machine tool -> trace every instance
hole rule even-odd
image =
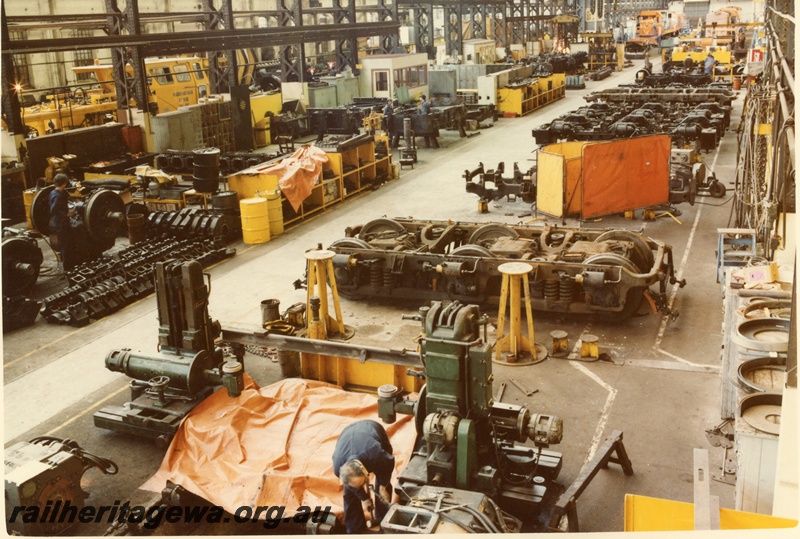
[[[27,232],[23,233],[9,227],[2,232],[6,235],[2,241],[2,287],[4,296],[12,296],[23,295],[31,289],[37,281],[43,260],[43,254],[38,245],[38,237],[42,237],[35,232]]]
[[[378,414],[385,423],[393,423],[398,413],[414,415],[418,436],[417,445],[409,463],[398,475],[396,490],[400,497],[399,503],[391,506],[381,524],[383,531],[414,533],[475,532],[480,533],[537,532],[552,528],[554,522],[560,519],[563,500],[558,499],[564,488],[555,481],[562,467],[562,454],[547,448],[562,441],[563,421],[552,414],[532,412],[527,406],[496,402],[493,398],[492,345],[485,338],[488,317],[481,315],[478,306],[453,302],[448,305],[435,301],[415,314],[403,318],[419,320],[423,326],[420,345],[426,383],[415,399],[405,395],[395,385],[387,384],[378,389]],[[626,473],[630,475],[632,469],[622,446],[621,441],[604,450],[603,459],[616,450]],[[580,491],[589,483],[584,477],[580,483]],[[592,463],[594,474],[600,464]],[[533,446],[521,445],[531,441]]]
[[[40,435],[29,442],[20,442],[7,448],[4,453],[5,469],[5,495],[6,529],[10,535],[52,536],[61,533],[77,521],[75,517],[84,505],[84,501],[90,495],[81,488],[81,479],[85,472],[96,467],[103,473],[112,475],[117,473],[117,465],[112,461],[85,452],[75,441]]]
[[[5,236],[2,242],[2,281],[3,303],[3,331],[7,331],[32,324],[38,316],[41,302],[28,299],[24,295],[32,289],[38,278],[43,260],[43,254],[38,244],[39,234],[32,231],[22,232],[9,227],[2,230]]]
[[[223,350],[214,343],[221,330],[219,323],[211,319],[208,312],[210,285],[204,283],[201,264],[195,261],[185,262],[169,261],[155,263],[155,276],[159,322],[159,354],[146,354],[125,348],[111,351],[105,359],[106,367],[111,371],[124,373],[133,379],[130,384],[132,401],[122,407],[112,406],[104,408],[94,414],[95,426],[155,439],[157,444],[167,444],[174,435],[181,421],[192,409],[221,385],[225,386],[230,396],[235,397],[242,391],[244,367],[239,353],[237,361],[223,361]]]
[[[85,195],[79,193],[73,188],[70,194],[69,208],[77,214],[70,220],[76,244],[74,249],[81,262],[88,261],[98,257],[105,251],[113,247],[117,236],[124,230],[126,221],[125,203],[121,195],[115,191],[104,188],[95,189]],[[31,221],[34,229],[46,236],[51,235],[49,199],[50,194],[55,187],[51,185],[36,193],[31,206]]]

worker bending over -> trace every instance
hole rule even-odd
[[[372,520],[373,525],[380,523],[387,511],[391,498],[391,478],[394,471],[395,460],[392,447],[385,429],[377,422],[370,420],[362,420],[347,426],[338,438],[333,455],[333,466],[334,472],[344,487],[343,498],[345,526],[348,534],[367,533],[367,519]],[[369,474],[375,474],[374,488],[369,485]],[[369,491],[370,487],[376,493],[374,506]],[[372,513],[374,507],[374,518]]]

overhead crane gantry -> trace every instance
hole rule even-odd
[[[506,47],[514,43],[520,44],[542,35],[543,25],[557,15],[568,14],[583,16],[585,9],[585,3],[589,0],[567,0],[559,2],[545,2],[541,0],[435,0],[424,2],[417,0],[397,0],[401,10],[407,13],[413,11],[408,17],[413,20],[416,36],[415,46],[418,52],[427,51],[434,43],[434,10],[442,9],[444,22],[444,38],[447,56],[461,54],[464,35],[462,25],[462,18],[468,15],[470,23],[470,34],[472,38],[494,38],[501,46]]]
[[[47,25],[57,26],[56,17],[8,17],[2,4],[2,68],[3,112],[13,133],[23,133],[18,94],[14,90],[13,55],[17,54],[111,48],[114,79],[120,108],[126,108],[133,97],[142,111],[147,109],[147,77],[144,67],[144,58],[175,54],[207,52],[210,59],[212,91],[218,93],[243,82],[237,80],[236,50],[272,46],[281,46],[282,79],[304,81],[305,65],[302,43],[335,40],[337,45],[337,63],[354,67],[357,61],[356,38],[380,36],[382,46],[390,49],[396,46],[399,28],[395,5],[385,0],[378,0],[376,5],[355,7],[355,0],[336,0],[333,8],[301,9],[299,0],[281,0],[278,10],[233,12],[230,0],[203,0],[201,11],[172,14],[140,13],[137,0],[127,0],[121,9],[118,0],[105,0],[106,14],[73,14],[66,17],[65,22],[76,21],[83,25],[102,28],[108,35],[34,40],[10,40],[8,22],[13,22],[16,29],[24,30],[27,22],[38,28]],[[206,30],[158,34],[145,34],[142,29],[143,21],[162,22],[165,17],[174,20],[187,20],[204,23]],[[277,18],[278,27],[256,28],[235,28],[234,19],[243,16],[260,16]],[[303,26],[303,11],[307,13],[333,13],[335,24]],[[378,22],[358,23],[355,18],[355,12],[377,12]],[[126,73],[126,65],[133,67],[133,78]]]

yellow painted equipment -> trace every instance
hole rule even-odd
[[[673,49],[671,60],[674,62],[683,62],[688,56],[696,63],[702,64],[709,53],[705,50],[695,51],[689,51],[687,47]],[[712,53],[712,54],[716,61],[721,64],[732,64],[732,54],[730,51],[719,48]]]
[[[259,193],[267,193],[278,189],[278,176],[274,174],[269,174],[263,173],[259,170],[266,165],[259,165],[259,166],[241,171],[229,177],[228,182],[230,189],[237,192],[240,200],[259,196]]]
[[[242,226],[243,240],[245,244],[259,244],[268,242],[270,239],[270,231],[268,209],[268,203],[265,198],[255,197],[246,199],[240,201],[240,209]]]
[[[511,88],[500,88],[497,92],[498,103],[496,108],[499,112],[516,114],[518,116],[522,116],[565,96],[565,74],[561,73],[535,79],[529,85]]]
[[[34,229],[32,222],[30,214],[32,204],[37,192],[35,188],[23,190],[23,199],[26,219],[28,224],[29,228]]]
[[[624,531],[629,532],[662,531],[685,531],[694,529],[694,504],[636,495],[627,494],[625,498],[624,523]],[[765,515],[720,508],[719,513],[720,530],[762,529],[791,528],[797,527],[799,521]]]
[[[534,362],[545,357],[538,357],[535,341],[531,302],[530,304],[528,275],[533,269],[532,265],[522,262],[508,262],[497,268],[503,274],[497,328],[497,341],[495,345],[495,356],[494,361],[505,364],[525,363],[529,355]],[[527,328],[527,336],[523,335],[521,329],[521,302],[520,287],[524,291]],[[506,315],[506,306],[510,303],[509,329],[508,333],[504,334]]]
[[[270,232],[272,237],[278,236],[284,232],[284,227],[282,203],[282,195],[280,189],[275,189],[270,191],[259,193],[259,195],[267,200]]]
[[[279,93],[273,94],[255,95],[250,98],[252,121],[252,126],[254,130],[255,139],[257,147],[262,147],[272,143],[270,131],[272,115],[280,114],[282,107],[282,95]]]

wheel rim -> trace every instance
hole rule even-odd
[[[496,255],[486,248],[482,246],[473,244],[466,244],[452,250],[449,254],[452,256],[466,256],[475,257],[496,258]]]
[[[333,250],[337,248],[348,249],[373,249],[366,241],[356,238],[343,238],[338,240],[337,240],[330,244],[329,249]]]
[[[634,264],[640,269],[635,273],[647,273],[651,271],[655,262],[655,258],[647,242],[639,235],[627,230],[613,230],[604,233],[597,237],[595,241],[600,242],[608,240],[629,241],[634,244],[634,256],[632,257]]]
[[[468,244],[474,244],[486,247],[500,238],[506,238],[515,239],[519,238],[519,234],[514,230],[507,226],[498,224],[488,224],[482,226],[475,230],[468,240]]]
[[[619,255],[612,253],[602,253],[591,256],[584,261],[584,264],[590,265],[588,264],[607,266],[619,266],[635,274],[640,273],[635,263],[631,260]]]
[[[51,192],[55,189],[55,186],[51,185],[37,192],[32,202],[31,209],[31,221],[34,229],[47,237],[50,233],[49,223],[50,219],[49,198]]]
[[[405,227],[400,223],[394,220],[386,218],[381,218],[370,221],[364,225],[358,235],[358,238],[364,240],[369,240],[369,236],[389,232],[394,233],[398,235],[406,232]]]
[[[119,214],[124,216],[125,207],[121,197],[115,192],[108,190],[99,190],[89,197],[84,214],[84,221],[88,234],[94,239],[101,242],[114,240],[122,230],[125,221],[114,217],[110,214]]]

